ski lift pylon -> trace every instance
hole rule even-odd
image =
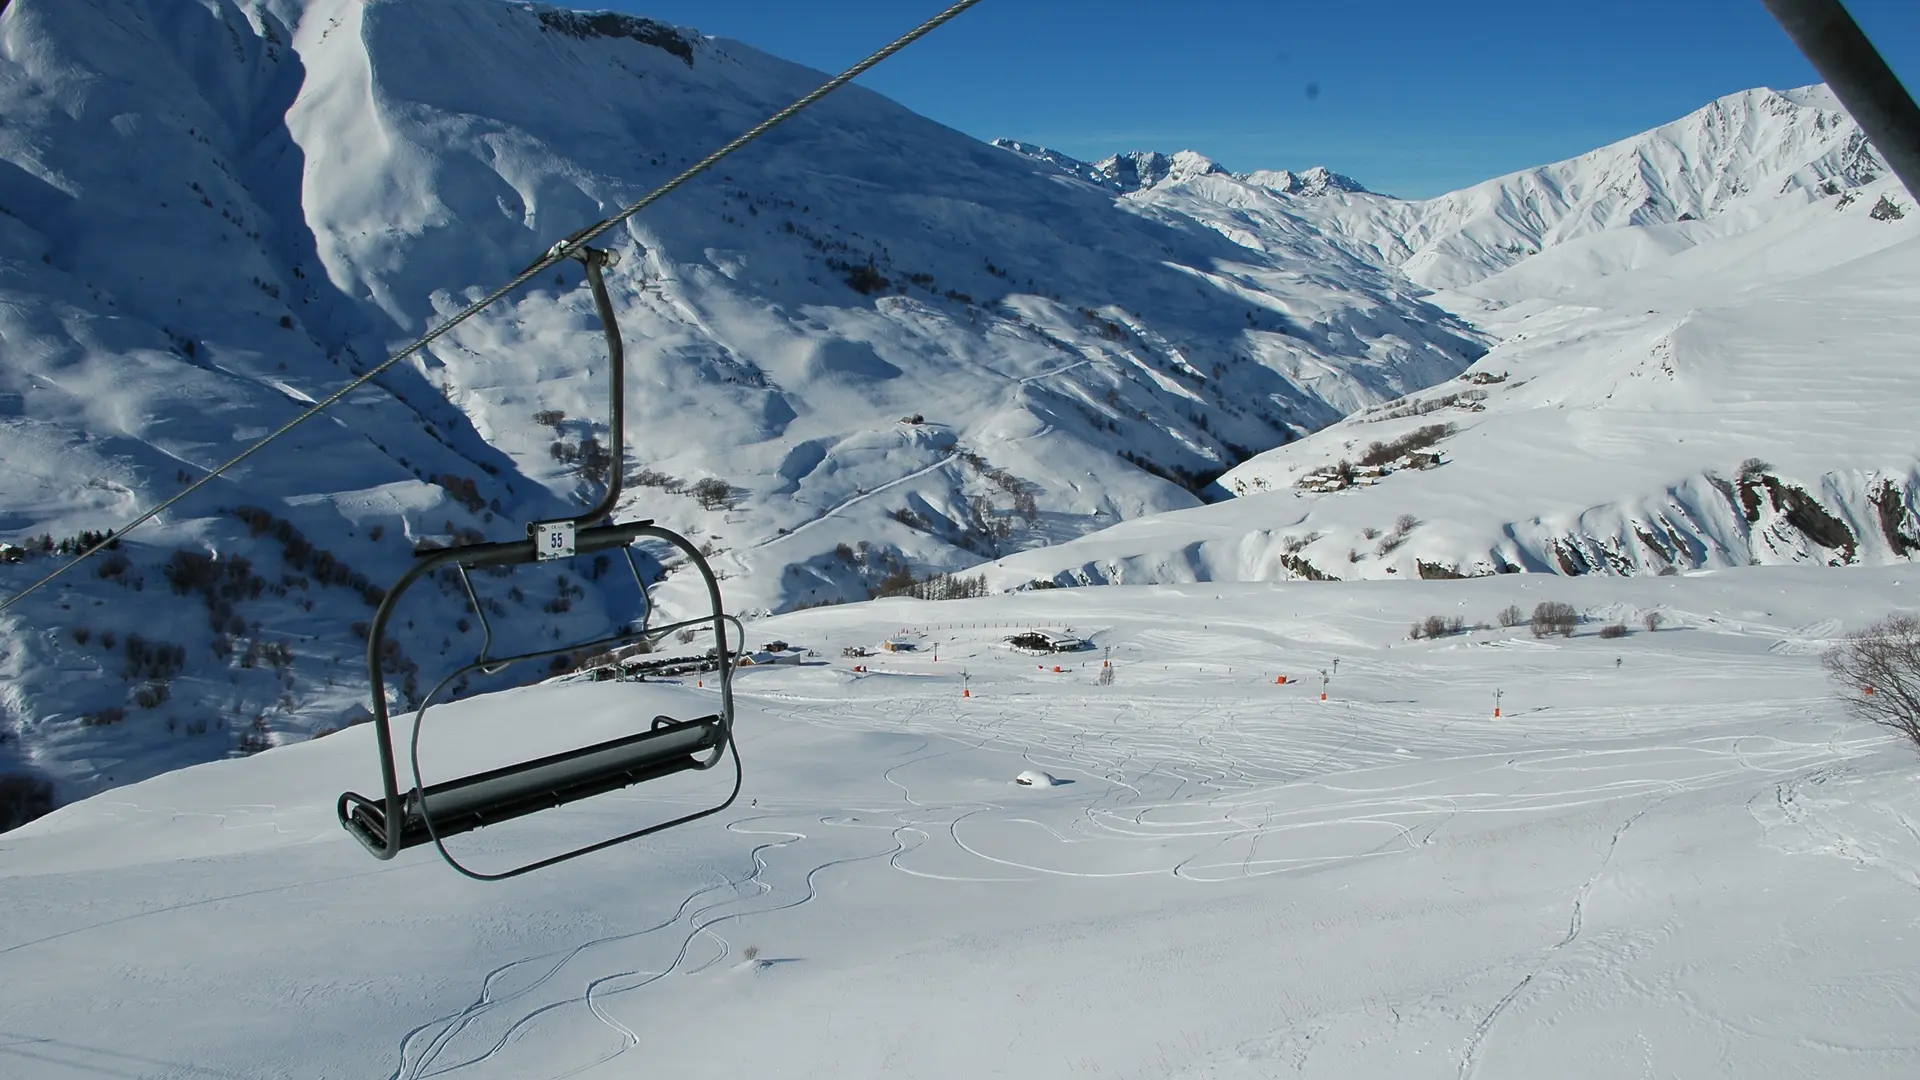
[[[738,619],[725,613],[717,579],[705,557],[686,538],[649,520],[621,523],[610,520],[621,491],[624,430],[624,349],[602,271],[616,262],[616,254],[567,239],[559,253],[583,263],[609,351],[611,379],[609,436],[611,465],[605,494],[593,508],[575,517],[530,523],[526,540],[461,545],[423,552],[381,601],[369,628],[367,649],[372,715],[381,765],[381,796],[375,799],[352,792],[341,794],[336,809],[341,825],[379,859],[390,859],[406,848],[431,843],[447,863],[462,874],[482,880],[506,879],[717,813],[731,805],[741,788],[742,770],[733,738],[732,649],[725,627],[729,622],[745,637]],[[718,711],[685,721],[657,715],[645,731],[432,785],[423,783],[418,756],[420,730],[427,710],[446,687],[474,672],[495,673],[513,664],[585,650],[604,651],[703,625],[711,625],[719,688]],[[510,567],[613,551],[623,552],[642,600],[642,615],[608,636],[551,649],[493,657],[493,630],[466,574],[475,567]],[[686,771],[710,769],[729,755],[735,764],[731,790],[719,804],[496,873],[478,872],[461,864],[444,846],[446,837]],[[401,789],[382,663],[386,626],[401,597],[422,577],[448,566],[456,569],[485,636],[477,658],[437,683],[415,708],[410,747],[411,788]],[[677,547],[704,580],[710,611],[694,618],[650,628],[651,607],[630,546],[648,538]]]

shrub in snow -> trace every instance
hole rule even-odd
[[[1426,425],[1391,441],[1375,441],[1369,445],[1359,459],[1359,464],[1366,466],[1381,466],[1390,464],[1408,454],[1425,449],[1454,433],[1456,429],[1453,424]]]
[[[1500,611],[1498,619],[1501,626],[1509,628],[1521,625],[1525,620],[1525,616],[1518,605],[1510,605]]]
[[[1602,627],[1599,631],[1599,636],[1603,639],[1616,639],[1625,637],[1630,632],[1624,622],[1620,622]]]
[[[889,280],[880,274],[874,264],[870,261],[864,265],[848,267],[845,281],[852,288],[865,295],[872,295],[883,292],[890,286]]]
[[[1744,481],[1751,480],[1762,474],[1769,472],[1772,468],[1771,464],[1757,457],[1751,457],[1744,460],[1739,467],[1738,474],[1739,478]]]
[[[1570,637],[1578,620],[1577,613],[1571,605],[1560,602],[1542,602],[1535,607],[1530,624],[1534,638],[1539,638],[1555,633]]]
[[[118,706],[114,706],[94,712],[83,714],[80,719],[81,725],[86,727],[109,726],[125,719],[125,708]]]
[[[1847,637],[1823,656],[1823,664],[1838,687],[1838,696],[1862,717],[1899,733],[1920,747],[1920,618],[1906,614],[1894,614]]]
[[[1642,621],[1645,628],[1648,632],[1653,632],[1657,630],[1664,621],[1663,616],[1658,611],[1650,611],[1643,616]]]
[[[18,773],[0,774],[0,833],[15,828],[50,812],[53,808],[53,788],[51,782],[45,778]]]
[[[730,483],[722,479],[709,477],[698,481],[693,487],[693,493],[703,509],[710,510],[720,509],[728,505],[734,497],[734,489]]]
[[[1883,195],[1869,212],[1869,216],[1876,220],[1885,221],[1899,220],[1905,216],[1905,212],[1896,201],[1887,195]]]

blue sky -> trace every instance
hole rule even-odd
[[[1579,153],[1679,117],[1721,95],[1758,85],[1795,86],[1818,80],[1757,0],[989,0],[870,74],[863,82],[925,115],[982,139],[1011,136],[1092,160],[1129,149],[1196,149],[1236,171],[1325,165],[1382,192],[1420,198]],[[839,70],[942,6],[942,0],[612,0],[612,7],[733,38],[823,70]],[[1911,88],[1920,88],[1920,0],[1848,0],[1849,8]]]

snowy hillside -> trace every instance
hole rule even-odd
[[[1367,192],[1357,181],[1327,171],[1234,173],[1193,151],[1129,153],[1090,165],[1039,147],[1003,141],[1001,146],[1130,195],[1135,202],[1202,221],[1250,248],[1264,251],[1276,236],[1321,235],[1345,253],[1434,289],[1458,289],[1557,248],[1584,242],[1614,245],[1628,267],[1714,237],[1744,230],[1813,199],[1861,186],[1887,173],[1883,163],[1825,86],[1779,91],[1761,88],[1726,96],[1682,119],[1571,159],[1515,173],[1431,199],[1407,200]],[[1636,259],[1617,240],[1644,226],[1687,226],[1664,231],[1661,247]]]
[[[1397,267],[1411,280],[1437,289],[1463,286],[1559,245],[1627,227],[1722,219],[1763,206],[1779,209],[1869,182],[1887,172],[1862,133],[1824,86],[1781,91],[1761,88],[1726,96],[1678,121],[1569,160],[1517,173],[1429,200],[1387,205],[1379,197],[1343,196],[1307,204],[1316,222],[1382,263]]]
[[[1910,914],[1920,875],[1920,757],[1835,707],[1815,654],[1890,607],[1920,608],[1920,579],[1908,568],[1756,567],[1671,578],[1509,576],[1474,581],[1080,589],[947,602],[892,600],[784,615],[760,626],[832,660],[749,669],[739,681],[746,790],[726,814],[497,886],[460,879],[421,848],[377,864],[332,821],[335,794],[370,782],[370,729],[174,773],[72,805],[4,837],[0,1071],[13,1080],[138,1076],[455,1078],[772,1076],[853,1080],[1027,1077],[1608,1080],[1623,1076],[1904,1080],[1920,1074],[1920,945]],[[609,682],[531,687],[460,704],[431,719],[422,762],[432,778],[554,745],[630,732],[636,717],[707,710],[710,688]],[[632,790],[452,839],[465,858],[494,867],[693,807],[718,777]],[[1477,622],[1542,601],[1567,602],[1594,619],[1566,638],[1490,629],[1409,644],[1405,625],[1439,611]],[[1002,642],[1021,627],[1073,629],[1099,648],[1038,663]],[[839,653],[914,629],[925,650],[853,662]],[[1616,641],[1594,633],[1604,619],[1634,628]],[[1028,772],[1065,782],[1023,787]]]
[[[612,279],[629,348],[628,511],[682,528],[718,555],[732,605],[751,610],[861,597],[881,584],[1075,536],[1120,519],[1197,504],[1196,491],[1221,470],[1363,407],[1454,376],[1483,350],[1482,338],[1390,273],[1312,241],[1256,252],[1186,218],[1150,213],[853,89],[828,101],[609,238],[626,256]],[[0,541],[28,549],[24,562],[0,564],[0,590],[10,594],[52,567],[64,540],[117,524],[263,434],[574,230],[624,204],[823,79],[751,48],[646,21],[486,0],[101,0],[15,0],[0,12]],[[337,725],[358,709],[362,623],[415,544],[459,536],[504,539],[595,494],[605,390],[603,348],[578,274],[556,274],[484,316],[0,622],[0,753],[60,779],[62,798]],[[551,644],[586,636],[624,596],[585,569],[481,584],[514,635]],[[403,689],[429,684],[478,637],[449,583],[399,623]]]
[[[1911,374],[1911,342],[1920,332],[1920,214],[1891,180],[1782,212],[1760,227],[1680,250],[1641,269],[1609,272],[1547,254],[1474,287],[1504,297],[1477,316],[1505,339],[1460,379],[1357,414],[1307,439],[1260,456],[1221,478],[1231,502],[1129,522],[1069,544],[1004,559],[988,573],[994,584],[1471,576],[1507,572],[1647,574],[1758,563],[1865,564],[1909,561],[1920,546],[1920,452],[1911,432],[1920,397]]]

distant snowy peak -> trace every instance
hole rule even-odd
[[[1126,194],[1152,188],[1170,181],[1186,180],[1205,175],[1225,174],[1226,170],[1210,159],[1191,150],[1185,150],[1169,155],[1155,151],[1136,151],[1113,155],[1097,163],[1090,163],[1039,145],[1006,139],[994,139],[993,145],[1044,164],[1082,180]]]
[[[1079,179],[1127,194],[1210,176],[1224,176],[1249,185],[1291,195],[1316,196],[1334,192],[1365,193],[1367,189],[1349,177],[1318,166],[1299,172],[1284,170],[1259,170],[1248,173],[1231,173],[1216,162],[1192,150],[1182,150],[1170,155],[1156,151],[1136,151],[1114,155],[1092,164],[1039,145],[1009,139],[995,139],[992,145],[1044,163]]]
[[[1170,183],[1176,183],[1204,176],[1227,174],[1227,170],[1205,156],[1190,150],[1183,150],[1170,155],[1154,151],[1138,151],[1114,155],[1096,164],[1095,168],[1112,179],[1115,186],[1125,194]]]
[[[1810,198],[1829,196],[1872,182],[1887,170],[1863,133],[1823,85],[1783,91],[1759,88],[1727,95],[1678,120],[1567,160],[1517,172],[1424,201],[1366,200],[1303,206],[1324,231],[1344,237],[1351,250],[1395,268],[1420,285],[1442,289],[1467,287],[1552,247],[1609,232],[1715,218],[1737,208],[1765,218]]]
[[[1297,173],[1285,170],[1259,170],[1234,176],[1241,182],[1283,193],[1313,197],[1334,193],[1365,194],[1367,189],[1351,177],[1317,166]]]
[[[1039,145],[1004,138],[992,140],[994,146],[1037,161],[1083,181],[1104,187],[1114,187],[1113,179],[1101,170],[1098,166]]]
[[[1679,213],[1710,214],[1745,196],[1772,197],[1834,181],[1849,187],[1870,183],[1887,170],[1863,134],[1824,85],[1782,91],[1759,87],[1723,97],[1679,120],[1566,161],[1491,182],[1496,184],[1522,176],[1580,181],[1589,198],[1638,195],[1647,200],[1641,206],[1616,208],[1630,216],[1661,203]]]

